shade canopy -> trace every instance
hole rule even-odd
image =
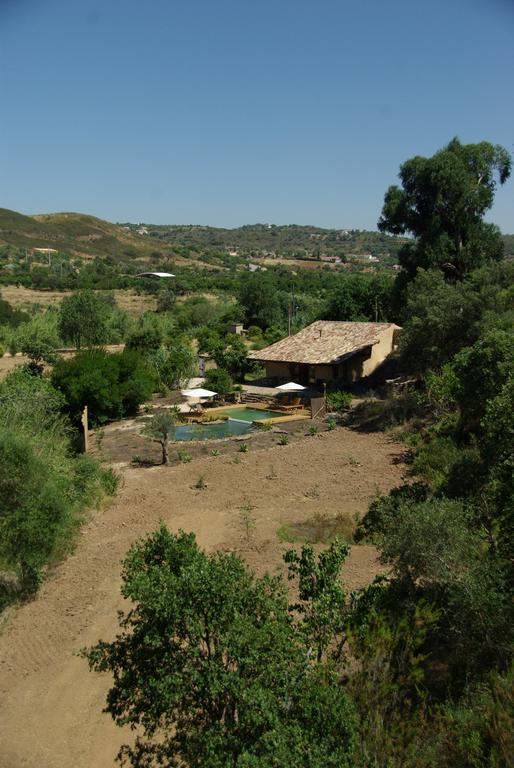
[[[181,394],[187,398],[206,398],[215,396],[218,393],[202,388],[195,388],[181,391]]]
[[[174,277],[176,276],[171,273],[165,272],[140,272],[142,273],[138,273],[134,276],[139,277],[148,277],[165,278],[169,278]]]
[[[283,392],[297,392],[306,389],[303,385],[292,382],[288,382],[275,388]]]

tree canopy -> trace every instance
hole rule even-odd
[[[378,223],[379,230],[396,234],[411,234],[416,240],[400,250],[399,259],[409,278],[413,278],[418,268],[438,267],[451,279],[458,279],[488,260],[499,260],[503,254],[503,246],[498,228],[483,221],[484,214],[492,207],[497,184],[504,184],[510,175],[512,162],[509,153],[503,147],[485,142],[464,145],[455,137],[448,145],[429,158],[417,156],[403,163],[400,169],[401,187],[391,185],[385,195],[383,210]]]
[[[193,534],[172,534],[163,525],[155,534],[133,546],[124,564],[122,593],[134,606],[121,620],[121,632],[112,643],[101,642],[86,652],[92,669],[114,672],[114,683],[108,695],[107,710],[117,722],[141,727],[135,747],[124,746],[120,754],[130,765],[262,768],[345,768],[353,765],[356,719],[353,706],[329,664],[310,663],[305,643],[325,647],[325,639],[319,637],[319,623],[326,615],[335,616],[342,596],[330,581],[336,579],[348,548],[332,546],[319,562],[310,550],[291,560],[300,574],[302,601],[313,603],[298,626],[293,620],[280,577],[256,578],[236,555],[221,552],[207,554],[198,548]]]
[[[109,313],[109,306],[104,299],[91,290],[84,290],[72,294],[64,299],[61,305],[59,323],[59,332],[63,340],[73,343],[77,347],[106,343],[108,336],[107,322]]]

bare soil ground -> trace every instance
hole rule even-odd
[[[46,307],[60,304],[63,299],[72,293],[71,291],[63,291],[39,290],[20,286],[6,285],[1,288],[0,293],[3,299],[8,301],[12,305],[21,309],[30,309],[35,305]],[[156,298],[144,294],[140,295],[130,290],[112,290],[112,292],[119,307],[136,316],[142,315],[146,310],[156,310]]]
[[[236,453],[232,446],[215,458],[200,451],[191,463],[167,467],[135,468],[118,465],[123,480],[116,500],[94,513],[82,530],[75,552],[55,569],[35,600],[10,612],[0,633],[0,765],[5,768],[112,768],[120,744],[131,740],[131,732],[114,726],[109,716],[102,713],[110,677],[90,673],[84,660],[75,655],[80,648],[115,635],[117,627],[116,611],[124,607],[120,594],[120,562],[133,541],[153,530],[161,519],[173,530],[195,531],[200,545],[210,551],[220,549],[238,551],[257,572],[284,570],[280,555],[289,546],[280,542],[276,531],[285,524],[307,520],[320,511],[332,514],[361,515],[378,489],[384,491],[398,484],[402,478],[401,447],[382,434],[360,434],[341,427],[315,436],[293,435],[290,444],[281,447],[271,433],[260,434],[247,453]],[[354,546],[344,569],[344,580],[350,589],[366,584],[379,570],[375,550],[369,546]],[[243,504],[252,504],[256,527],[249,542],[244,536],[240,515]],[[202,491],[194,487],[202,474],[208,487]],[[106,436],[103,447],[108,453]]]

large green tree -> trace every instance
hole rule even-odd
[[[350,768],[355,745],[356,714],[331,664],[312,662],[305,640],[311,645],[312,634],[325,647],[317,629],[317,619],[335,612],[330,608],[341,601],[339,592],[331,588],[330,579],[336,579],[346,550],[332,547],[321,564],[304,554],[294,562],[300,569],[301,597],[315,602],[315,609],[303,612],[304,620],[297,626],[289,609],[283,583],[279,577],[256,578],[236,555],[219,552],[208,555],[198,548],[193,534],[172,534],[164,527],[132,548],[124,564],[122,592],[132,605],[121,621],[121,631],[112,643],[100,642],[86,653],[93,670],[113,672],[114,682],[108,695],[107,710],[118,723],[138,727],[139,736],[134,747],[123,746],[120,756],[133,766],[183,766],[209,768]]]
[[[63,340],[71,343],[78,348],[82,346],[90,346],[104,343],[108,341],[108,318],[110,311],[108,303],[92,290],[85,290],[74,293],[64,299],[61,305],[58,326],[59,333]]]
[[[379,230],[398,235],[411,234],[415,242],[404,247],[398,256],[408,279],[414,277],[418,268],[439,267],[449,279],[458,279],[488,260],[499,260],[503,254],[503,245],[498,227],[483,221],[484,214],[492,207],[497,183],[503,184],[509,178],[511,170],[511,157],[503,147],[485,142],[464,145],[455,137],[448,145],[429,158],[416,156],[403,163],[400,169],[401,187],[391,186],[386,193],[382,213],[378,224]]]

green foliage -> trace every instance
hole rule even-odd
[[[483,310],[480,298],[469,282],[450,284],[445,281],[443,275],[435,270],[427,271],[420,270],[416,278],[409,287],[407,293],[406,319],[400,339],[400,352],[405,366],[417,372],[439,368],[464,346],[475,341]]]
[[[243,442],[239,445],[239,452],[243,453],[247,453],[249,449],[249,447],[247,443]]]
[[[389,321],[391,314],[391,307],[393,287],[393,281],[389,274],[381,274],[376,276],[362,275],[346,275],[329,294],[326,308],[323,317],[328,320],[355,321]]]
[[[397,503],[395,511],[384,519],[384,529],[378,540],[382,561],[393,567],[398,578],[406,581],[413,585],[417,583],[438,583],[449,584],[457,582],[466,570],[474,564],[479,556],[480,548],[480,540],[472,530],[472,512],[458,500],[438,499],[430,499],[420,503],[409,502]]]
[[[24,322],[28,322],[29,317],[26,313],[11,306],[8,301],[0,298],[0,326],[8,326],[12,328],[15,328]]]
[[[192,456],[187,450],[183,449],[178,449],[177,453],[179,461],[183,463],[190,463],[192,460]]]
[[[294,550],[288,550],[283,557],[289,568],[288,579],[298,578],[298,591],[299,601],[291,606],[291,610],[297,612],[301,617],[298,630],[302,633],[309,655],[314,652],[319,663],[330,645],[338,641],[334,650],[335,658],[340,655],[345,639],[343,630],[345,621],[346,605],[345,594],[340,582],[340,570],[350,550],[349,546],[336,539],[317,558],[311,545],[303,545],[300,555]]]
[[[424,483],[417,482],[392,489],[388,495],[378,495],[370,504],[367,512],[360,522],[355,533],[355,541],[359,542],[364,540],[376,542],[378,535],[384,535],[389,526],[394,523],[395,516],[398,512],[399,507],[406,503],[417,503],[425,501],[428,497],[429,489]]]
[[[59,334],[65,342],[70,342],[76,347],[98,345],[108,341],[108,325],[109,305],[104,299],[91,290],[83,290],[66,297],[61,303],[58,327]]]
[[[60,339],[57,330],[55,313],[48,312],[43,315],[37,315],[28,322],[19,325],[16,331],[16,347],[33,362],[37,367],[44,363],[52,364],[58,359],[55,351],[60,345]]]
[[[417,156],[403,163],[400,169],[401,188],[392,185],[386,193],[381,217],[378,224],[380,230],[398,234],[411,233],[416,239],[415,244],[406,246],[400,253],[400,262],[409,278],[413,278],[418,268],[438,268],[451,279],[459,279],[488,260],[499,260],[503,254],[503,246],[499,231],[494,225],[483,223],[484,214],[492,207],[497,181],[502,184],[509,178],[512,164],[510,155],[503,147],[485,142],[463,145],[455,137],[449,144],[430,158]]]
[[[217,368],[206,371],[204,384],[205,388],[215,392],[222,397],[234,391],[234,384],[232,378],[228,372],[222,368]]]
[[[279,445],[288,445],[289,443],[289,435],[287,434],[282,434],[281,436],[280,434],[278,441]]]
[[[107,493],[114,493],[117,481],[111,471],[103,471],[91,457],[73,457],[70,448],[71,433],[69,426],[59,411],[62,406],[62,397],[46,380],[20,368],[9,375],[0,386],[0,495],[2,499],[0,514],[0,568],[15,570],[20,580],[21,594],[26,595],[36,591],[42,577],[42,568],[47,562],[56,560],[68,551],[72,544],[84,507],[96,504]]]
[[[400,607],[393,615],[379,608],[384,589],[383,584],[379,582],[367,587],[353,599],[352,619],[348,628],[348,642],[357,667],[349,682],[349,688],[360,716],[358,753],[363,765],[369,766],[418,768],[419,738],[425,727],[425,669],[427,657],[426,647],[427,639],[439,617],[437,610],[423,601],[403,611]]]
[[[147,364],[139,354],[130,350],[110,355],[102,349],[81,350],[73,359],[58,361],[53,369],[52,382],[57,389],[62,392],[66,400],[68,413],[75,423],[79,421],[83,408],[87,403],[91,425],[96,426],[112,419],[117,419],[136,414],[140,405],[151,397],[154,381],[152,374]]]
[[[351,394],[342,390],[338,390],[333,392],[327,393],[326,400],[327,398],[327,406],[330,411],[341,413],[348,409],[350,407],[352,400]]]
[[[245,321],[247,325],[254,325],[264,330],[273,325],[281,322],[283,315],[283,310],[281,306],[279,295],[271,275],[255,273],[244,276],[240,286],[238,299],[245,311]]]
[[[172,408],[151,416],[143,431],[144,434],[160,444],[162,452],[162,464],[169,465],[169,456],[168,445],[169,441],[174,439],[176,424],[180,416],[178,408]]]
[[[156,349],[149,352],[146,357],[148,363],[155,375],[160,390],[164,391],[177,389],[187,384],[188,380],[197,373],[197,357],[190,345],[176,340],[169,346]]]
[[[462,350],[452,361],[453,381],[453,395],[460,409],[461,431],[477,433],[486,410],[488,402],[498,394],[514,371],[514,341],[512,333],[498,330],[487,333],[471,347]]]
[[[224,340],[215,344],[211,350],[211,353],[218,367],[227,370],[230,375],[237,380],[244,381],[244,377],[246,373],[251,371],[255,368],[255,364],[248,358],[248,350],[241,336],[234,334],[227,334]]]
[[[306,664],[301,633],[291,619],[281,580],[269,577],[255,578],[235,555],[220,552],[208,555],[199,549],[192,534],[171,535],[164,527],[132,548],[124,564],[122,594],[134,604],[130,612],[121,618],[121,631],[112,643],[101,642],[85,653],[92,669],[113,672],[115,676],[106,707],[117,723],[138,726],[140,734],[134,747],[124,746],[120,753],[131,765],[244,766],[290,766],[294,768],[343,768],[352,765],[355,719],[350,703],[329,666]]]

